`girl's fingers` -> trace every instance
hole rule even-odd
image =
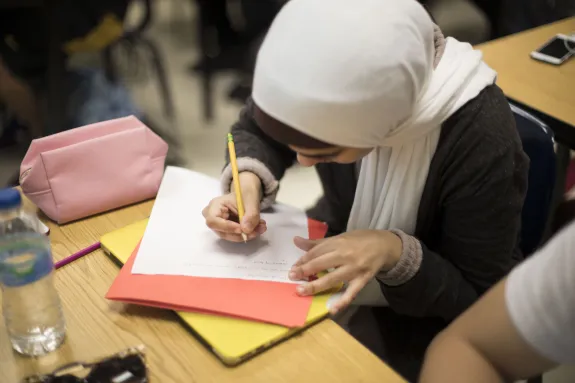
[[[244,233],[249,234],[255,231],[261,222],[260,211],[260,192],[258,188],[254,187],[245,187],[242,191],[243,200],[245,211],[245,213],[242,219],[241,226]],[[260,183],[259,178],[256,183]]]
[[[206,225],[214,231],[228,233],[232,233],[241,234],[241,229],[239,223],[225,219],[220,217],[212,216],[207,216],[206,219]]]
[[[234,242],[244,242],[243,238],[242,238],[241,234],[233,234],[222,232],[216,232],[217,235],[221,238],[227,241]],[[253,232],[254,233],[248,234],[246,235],[248,241],[252,240],[258,237],[259,236],[257,233]]]
[[[313,295],[337,287],[348,280],[351,276],[349,271],[345,267],[341,267],[325,275],[312,282],[302,284],[297,286],[296,290],[299,295],[304,296]]]
[[[298,248],[307,251],[293,266],[299,266],[304,264],[333,250],[333,240],[332,238],[316,240],[312,240],[306,239],[299,237],[295,237],[294,242]]]
[[[242,233],[242,226],[237,222],[231,219],[232,216],[237,216],[237,208],[235,205],[235,198],[231,195],[226,195],[212,200],[209,205],[204,208],[202,213],[205,218],[206,224],[213,231],[221,238],[227,241],[234,242],[243,242]],[[248,241],[256,238],[267,231],[267,225],[264,219],[260,219],[259,212],[253,217],[254,223],[254,227],[246,233]]]
[[[267,226],[264,220],[264,223],[260,223],[256,228],[254,232],[255,232],[260,235],[265,233],[267,230]]]
[[[309,261],[309,262],[297,264],[293,266],[289,273],[289,278],[292,280],[302,280],[310,276],[329,269],[334,268],[341,266],[340,258],[337,252],[330,252]]]
[[[350,305],[369,280],[368,278],[362,276],[354,279],[350,281],[345,291],[339,300],[331,307],[330,311],[332,315],[335,314],[346,307]]]
[[[202,213],[206,221],[207,226],[214,231],[219,232],[232,233],[241,234],[241,227],[239,223],[229,220],[230,210],[233,211],[233,207],[226,205],[225,200],[220,197],[211,201],[207,207],[203,209]]]
[[[295,237],[294,238],[294,244],[300,249],[307,252],[317,245],[323,241],[322,239],[318,240],[313,240],[304,238],[297,236]]]

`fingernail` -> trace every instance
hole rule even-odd
[[[305,295],[306,294],[306,290],[307,290],[305,285],[298,285],[296,289],[297,293],[301,295]]]
[[[288,275],[289,279],[294,280],[296,279],[297,275],[295,271],[290,271]]]

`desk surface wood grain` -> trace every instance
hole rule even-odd
[[[568,34],[575,33],[575,18],[569,18],[564,20],[476,46],[484,55],[484,60],[498,72],[497,84],[501,87],[507,96],[545,114],[575,127],[575,59],[571,59],[559,66],[544,63],[530,58],[530,53],[538,48],[558,33]]]
[[[226,368],[200,344],[180,323],[174,313],[166,310],[130,305],[107,301],[104,296],[118,272],[118,266],[100,250],[56,271],[55,283],[62,300],[68,327],[66,343],[58,350],[46,356],[34,359],[20,356],[12,352],[3,323],[0,320],[0,383],[16,382],[33,373],[46,373],[63,364],[79,360],[88,361],[112,354],[131,346],[142,344],[146,346],[146,355],[151,382],[176,383],[275,382],[377,382],[396,383],[404,381],[376,357],[330,320],[326,320],[249,361],[235,368]],[[59,227],[50,223],[52,248],[55,260],[59,260],[98,241],[102,235],[148,217],[152,207],[151,201]]]

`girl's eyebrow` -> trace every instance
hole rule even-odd
[[[340,154],[343,150],[344,149],[337,149],[332,152],[323,153],[315,154],[308,154],[300,152],[296,152],[299,154],[309,158],[322,158],[335,157]]]

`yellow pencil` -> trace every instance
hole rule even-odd
[[[228,133],[228,147],[233,178],[234,190],[235,192],[238,210],[238,216],[240,225],[245,213],[244,207],[239,178],[239,174],[235,149],[232,133]],[[245,233],[242,233],[241,235],[244,241],[247,242],[247,237]]]

